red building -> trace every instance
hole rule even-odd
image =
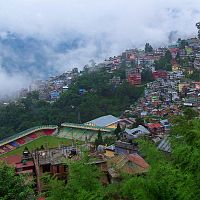
[[[151,132],[149,133],[156,134],[160,134],[164,132],[165,130],[164,131],[164,126],[162,124],[158,123],[147,123],[149,124],[145,124],[146,128]]]
[[[15,168],[16,174],[26,174],[30,177],[29,178],[33,179],[33,176],[35,171],[35,167],[33,161],[28,158],[22,157],[24,156],[16,155],[11,155],[13,156],[3,157],[5,158],[0,158],[0,161],[2,161],[11,166]]]
[[[153,79],[155,80],[159,78],[167,79],[167,75],[168,77],[167,72],[168,71],[162,70],[158,70],[160,71],[156,71],[152,72]]]
[[[139,73],[132,73],[128,75],[128,82],[133,85],[140,85],[141,83],[141,74]]]

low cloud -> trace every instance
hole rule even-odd
[[[9,74],[6,72],[1,68],[0,69],[0,99],[8,99],[12,96],[17,96],[20,88],[27,87],[30,83],[30,79],[26,76],[20,73],[21,74]]]
[[[0,27],[1,37],[6,37],[6,32],[16,33],[25,38],[28,37],[38,38],[45,41],[50,44],[49,48],[45,45],[48,60],[46,68],[52,68],[59,73],[75,67],[82,68],[91,59],[98,61],[102,60],[107,57],[118,54],[127,48],[137,47],[142,48],[147,41],[154,46],[163,46],[175,40],[179,37],[188,37],[197,35],[197,31],[195,25],[196,22],[200,21],[200,0],[189,0],[142,0],[138,1],[128,0],[44,0],[8,0],[0,2]],[[21,74],[9,76],[4,71],[0,77],[0,83],[2,86],[7,78],[11,84],[8,88],[12,88],[12,84],[16,82],[14,85],[20,85]],[[76,48],[61,52],[57,52],[53,47],[60,43],[65,42],[73,41],[78,40]],[[4,88],[1,87],[0,92]]]

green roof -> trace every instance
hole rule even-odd
[[[97,126],[93,126],[82,124],[68,123],[65,123],[61,124],[61,126],[66,127],[81,129],[83,129],[97,131],[99,130],[103,132],[111,132],[115,129],[108,128]]]
[[[2,146],[8,143],[23,137],[30,134],[31,133],[35,132],[39,130],[46,129],[56,129],[59,127],[56,125],[42,125],[44,126],[39,126],[33,127],[24,131],[21,132],[13,135],[0,141],[0,146]]]

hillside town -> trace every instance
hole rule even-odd
[[[83,70],[79,72],[78,68],[73,68],[73,69],[55,77],[51,77],[47,80],[38,80],[33,82],[28,89],[22,89],[19,93],[19,98],[26,97],[27,93],[33,91],[38,91],[40,95],[40,98],[49,101],[54,101],[59,98],[62,93],[67,91],[76,78],[84,73],[89,73],[104,69],[110,74],[114,76],[110,79],[110,83],[114,85],[118,85],[126,81],[130,84],[135,86],[143,84],[142,81],[142,73],[150,70],[152,77],[152,81],[155,80],[152,84],[156,87],[155,83],[161,79],[168,81],[162,84],[163,87],[167,87],[167,85],[171,85],[171,92],[168,93],[176,92],[178,93],[185,92],[188,96],[183,100],[187,103],[194,101],[194,97],[198,96],[197,91],[199,86],[198,79],[198,72],[200,69],[200,43],[198,38],[191,38],[184,40],[178,39],[176,43],[172,44],[167,47],[163,47],[155,49],[154,50],[148,42],[145,46],[145,50],[135,49],[127,50],[118,56],[111,57],[103,62],[98,64],[93,61],[89,64],[84,66]],[[113,72],[125,67],[126,69],[126,77],[115,76]],[[170,57],[170,63],[162,63],[158,65],[158,61],[165,57],[167,51]],[[196,81],[189,77],[195,77],[196,74]]]
[[[172,123],[173,116],[182,116],[185,108],[190,109],[196,113],[200,114],[200,82],[199,78],[200,64],[200,40],[197,38],[190,38],[184,40],[180,39],[175,43],[165,47],[154,49],[147,42],[144,50],[136,49],[131,49],[127,50],[120,55],[108,58],[104,62],[97,64],[91,61],[91,65],[86,65],[81,72],[76,68],[59,76],[51,77],[46,81],[40,80],[36,81],[30,85],[29,89],[24,89],[20,91],[19,98],[26,98],[29,93],[35,91],[39,92],[39,98],[52,103],[57,101],[63,94],[67,94],[76,81],[76,79],[86,73],[88,74],[102,70],[102,69],[112,76],[107,82],[115,88],[125,82],[134,87],[144,87],[144,92],[142,96],[123,111],[120,116],[114,116],[110,114],[99,117],[80,124],[80,118],[81,112],[78,112],[78,119],[77,123],[72,123],[66,122],[55,126],[51,125],[46,126],[34,127],[25,131],[16,134],[0,141],[0,160],[4,161],[15,168],[16,174],[27,174],[30,180],[34,180],[35,189],[40,193],[46,190],[45,185],[41,179],[44,174],[48,173],[60,180],[64,180],[67,182],[70,172],[66,160],[78,161],[83,160],[85,151],[88,151],[88,159],[85,165],[94,165],[98,167],[102,173],[100,181],[104,185],[120,182],[122,179],[121,172],[130,175],[145,176],[151,167],[146,158],[142,153],[138,144],[138,139],[144,138],[156,145],[156,148],[167,156],[171,154],[172,148],[169,139]],[[70,144],[59,143],[53,148],[44,144],[39,148],[29,149],[29,144],[43,137],[50,137],[48,136],[69,140]],[[79,93],[81,96],[89,92],[95,92],[91,89],[79,88]],[[125,72],[124,77],[119,73],[116,75],[122,68]],[[21,152],[17,154],[12,153],[21,148]]]

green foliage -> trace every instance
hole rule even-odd
[[[52,184],[54,188],[50,187],[49,199],[108,199],[112,200],[116,199],[133,200],[158,200],[162,199],[169,200],[186,200],[191,199],[196,200],[200,199],[200,184],[199,186],[200,176],[199,166],[200,160],[200,119],[196,118],[196,113],[188,109],[184,111],[184,115],[176,117],[173,121],[174,125],[169,138],[172,151],[170,156],[164,154],[156,148],[155,144],[144,138],[137,141],[139,143],[140,151],[145,159],[150,165],[149,171],[147,174],[138,176],[123,176],[123,180],[120,182],[111,184],[106,187],[101,185],[99,181],[99,172],[95,167],[87,164],[87,165],[82,162],[73,163],[69,164],[69,170],[71,174],[67,186],[61,184],[61,185]],[[61,198],[58,190],[63,191],[63,195]],[[51,198],[54,194],[59,196]]]
[[[195,118],[199,116],[197,115],[199,115],[197,111],[191,108],[187,108],[183,110],[184,118],[185,116],[186,120],[190,120]]]
[[[185,46],[189,45],[187,44],[189,43],[185,40],[181,40],[179,37],[178,43],[179,41],[179,46],[181,49],[185,49]]]
[[[199,184],[200,176],[199,168],[200,156],[200,119],[195,119],[196,115],[192,110],[185,110],[185,116],[180,116],[174,120],[175,125],[171,131],[170,142],[172,150],[171,156],[166,156],[157,150],[154,144],[152,144],[148,141],[144,140],[140,140],[139,143],[140,149],[144,156],[146,160],[151,166],[150,170],[146,176],[135,177],[129,178],[123,182],[122,193],[123,199],[136,199],[141,200],[148,199],[157,200],[161,199],[170,200],[175,200],[173,199],[182,200],[194,199],[196,200],[200,198],[200,188]]]
[[[152,72],[150,69],[146,69],[142,71],[141,75],[142,81],[143,83],[147,83],[153,81]]]
[[[153,50],[152,46],[148,43],[146,43],[145,46],[145,53],[149,53],[153,52]]]
[[[97,138],[95,141],[95,145],[97,146],[102,144],[105,142],[103,140],[101,131],[99,129],[98,133]]]
[[[15,174],[15,170],[4,163],[0,163],[0,200],[20,200],[24,199],[24,200],[28,199],[32,200],[36,198],[34,198],[34,193],[32,187],[32,183],[27,181],[25,176],[21,175],[16,176]]]
[[[122,131],[119,123],[118,122],[117,127],[114,132],[115,135],[118,141],[120,138],[120,134]]]
[[[183,59],[180,59],[180,62],[179,62],[181,66],[186,67],[190,66],[189,65],[189,58],[187,57]]]
[[[125,82],[117,87],[114,88],[109,82],[112,75],[103,70],[98,72],[86,73],[79,77],[77,79],[69,90],[60,97],[56,102],[52,104],[38,99],[38,93],[32,93],[26,98],[17,103],[12,103],[7,106],[0,106],[0,138],[7,137],[11,135],[34,126],[49,124],[55,124],[59,125],[64,122],[73,122],[77,124],[79,112],[82,123],[86,122],[103,115],[111,114],[118,116],[143,94],[144,87],[134,87]],[[79,93],[79,89],[85,89],[87,92],[81,96]],[[119,69],[123,71],[123,77],[125,73],[124,69]]]
[[[169,50],[168,49],[165,53],[165,56],[160,59],[161,60],[155,61],[155,69],[158,70],[163,70],[172,71],[172,66],[171,64],[172,56]]]
[[[180,54],[179,52],[178,52],[175,58],[176,62],[180,64],[180,59],[181,61]]]
[[[67,185],[62,181],[60,181],[56,179],[51,178],[47,181],[48,183],[48,190],[46,194],[47,196],[47,200],[89,200],[87,199],[93,200],[97,199],[99,200],[103,199],[104,194],[103,189],[105,188],[101,185],[100,180],[100,178],[101,174],[96,166],[90,164],[86,164],[82,161],[78,161],[74,162],[73,161],[68,163],[69,167],[69,177]]]
[[[187,77],[195,81],[200,81],[200,71],[198,70],[194,70],[194,72],[190,75]]]

